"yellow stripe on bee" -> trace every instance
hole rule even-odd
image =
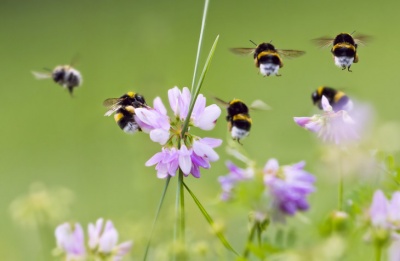
[[[233,116],[233,121],[240,120],[244,120],[249,122],[252,123],[252,119],[248,116],[244,114],[238,114]]]
[[[135,113],[135,108],[132,106],[126,106],[124,109],[129,112],[133,114]]]
[[[135,94],[134,92],[128,92],[127,95],[132,98],[136,95]]]
[[[333,50],[337,49],[338,48],[348,48],[353,50],[354,51],[356,50],[355,46],[351,44],[347,43],[339,43],[335,45],[334,45],[332,49]]]
[[[238,99],[234,99],[228,103],[231,105],[235,103],[242,103],[242,101]]]
[[[264,56],[268,55],[272,55],[276,56],[280,59],[279,55],[274,51],[264,51],[260,53],[259,53],[257,57],[257,58],[259,61],[261,57]]]
[[[338,91],[334,97],[334,102],[338,102],[344,95],[345,97],[345,93],[340,91]]]
[[[318,88],[317,91],[318,96],[321,96],[324,89],[324,86],[322,86]]]
[[[121,113],[116,113],[114,116],[115,121],[118,122],[125,116]]]

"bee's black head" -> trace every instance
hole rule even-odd
[[[63,69],[57,69],[59,70],[55,70],[52,74],[52,77],[55,82],[58,83],[64,80],[65,74],[65,70]]]

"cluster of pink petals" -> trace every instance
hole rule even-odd
[[[128,241],[117,245],[119,235],[112,222],[109,219],[104,226],[104,221],[101,217],[95,224],[90,223],[88,227],[88,232],[89,238],[88,242],[89,252],[96,256],[102,257],[106,256],[113,257],[109,260],[119,261],[129,252],[132,246],[132,242]],[[79,223],[77,223],[73,226],[67,222],[58,226],[55,231],[57,246],[65,255],[67,261],[78,260],[85,260],[87,254],[85,246],[83,229]]]
[[[315,190],[314,184],[315,180],[314,176],[304,170],[305,163],[304,161],[291,165],[280,167],[276,159],[270,159],[266,164],[264,171],[264,181],[268,188],[272,199],[272,208],[278,219],[282,218],[286,215],[292,216],[298,211],[303,211],[308,210],[309,206],[307,200],[307,196]]]
[[[192,174],[195,178],[200,178],[200,167],[207,169],[210,168],[210,162],[218,161],[219,157],[213,148],[220,146],[222,142],[220,139],[207,138],[194,140],[192,148],[188,149],[184,143],[179,150],[176,148],[162,148],[162,151],[157,153],[144,164],[148,166],[156,165],[157,175],[158,178],[165,178],[169,176],[175,176],[179,166],[185,176]]]
[[[388,199],[381,190],[375,191],[371,205],[369,209],[369,214],[370,222],[373,228],[378,230],[378,235],[383,235],[379,230],[385,230],[388,232],[388,236],[391,240],[390,246],[388,249],[388,261],[400,261],[400,235],[398,232],[400,229],[400,191],[396,191],[392,196],[391,200]],[[370,237],[371,235],[367,236]]]
[[[172,135],[176,135],[188,116],[191,98],[191,94],[188,88],[184,87],[181,92],[180,88],[174,87],[168,91],[168,95],[169,103],[175,117],[171,118],[167,116],[167,110],[158,96],[154,101],[154,106],[152,109],[146,108],[137,108],[135,111],[136,117],[136,121],[144,132],[149,133],[151,140],[165,146],[162,151],[157,153],[146,162],[146,166],[156,165],[157,174],[158,178],[165,178],[169,176],[174,176],[179,167],[185,176],[192,174],[195,178],[200,178],[200,167],[207,169],[210,168],[210,163],[219,159],[218,154],[213,150],[223,142],[219,139],[191,137],[190,144],[185,144],[182,139],[179,149],[176,144],[166,144],[171,140],[171,128],[178,128]],[[217,120],[221,113],[221,109],[215,104],[206,106],[206,98],[200,93],[195,102],[190,118],[190,122],[189,126],[195,126],[204,130],[211,130],[215,125]]]
[[[360,139],[360,134],[361,122],[353,120],[353,119],[348,112],[344,110],[334,111],[327,98],[323,95],[321,103],[324,113],[320,115],[315,115],[311,117],[294,117],[295,123],[309,131],[314,132],[324,141],[333,143],[337,144],[341,144]]]
[[[240,168],[231,162],[229,160],[226,164],[227,168],[228,168],[229,172],[226,176],[221,176],[217,179],[221,185],[222,189],[221,200],[226,201],[231,199],[232,197],[232,192],[234,188],[237,183],[242,181],[252,179],[254,176],[254,172],[252,168],[244,169]]]

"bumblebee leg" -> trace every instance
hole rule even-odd
[[[243,145],[240,141],[240,139],[236,139],[239,144],[243,146]]]
[[[351,68],[350,67],[351,65],[347,67],[348,71],[351,72],[353,71],[349,69]]]
[[[73,88],[75,87],[71,86],[69,86],[67,87],[69,92],[72,97],[73,95]]]
[[[345,70],[346,68],[346,66],[344,64],[342,67],[342,70]]]
[[[283,75],[280,74],[276,74],[276,76],[278,76],[279,77]]]

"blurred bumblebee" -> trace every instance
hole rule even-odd
[[[255,64],[257,68],[259,68],[260,72],[263,76],[267,76],[274,75],[280,76],[279,71],[279,69],[283,67],[283,64],[281,56],[291,58],[297,57],[306,53],[304,51],[292,50],[286,50],[276,49],[271,43],[266,43],[264,42],[258,45],[252,41],[251,42],[257,46],[254,48],[232,48],[231,51],[236,54],[253,54]]]
[[[323,47],[327,46],[332,45],[331,52],[333,54],[335,65],[345,70],[347,68],[348,71],[351,72],[350,68],[353,63],[358,63],[359,59],[357,51],[357,48],[360,43],[364,43],[369,37],[364,35],[359,35],[355,37],[351,36],[354,32],[350,34],[346,33],[342,33],[338,34],[335,38],[324,37],[318,38],[314,40],[319,46]]]
[[[52,78],[55,82],[63,87],[68,89],[69,92],[72,96],[74,88],[79,87],[82,83],[82,77],[80,72],[69,65],[59,65],[61,66],[56,66],[52,72],[45,73],[41,72],[32,72],[34,76],[38,79],[45,79]]]
[[[110,116],[115,112],[114,118],[119,127],[126,133],[133,134],[141,130],[139,126],[135,120],[135,108],[148,107],[143,96],[133,92],[129,92],[118,98],[109,98],[104,101],[103,105],[109,109],[105,114],[105,116]]]
[[[349,97],[343,92],[329,87],[322,86],[312,93],[311,97],[314,105],[318,106],[319,109],[322,109],[322,106],[321,101],[323,96],[325,96],[329,102],[332,107],[333,111],[345,110],[350,112],[353,107],[353,103]]]

